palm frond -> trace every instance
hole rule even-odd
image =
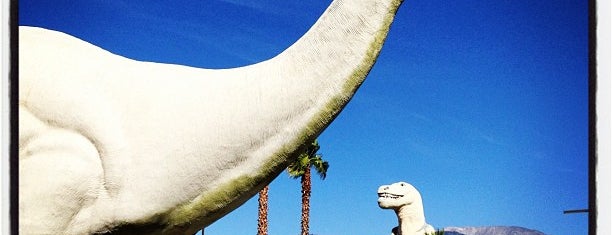
[[[290,164],[287,169],[288,173],[291,178],[299,178],[303,176],[307,168],[313,167],[321,178],[325,180],[327,170],[329,167],[329,163],[323,160],[321,155],[317,153],[320,148],[317,140],[315,140],[306,148],[304,152],[299,155],[295,162]]]
[[[327,161],[323,160],[321,155],[316,155],[315,158],[311,159],[310,163],[314,168],[317,174],[323,179],[327,178],[326,177],[326,174],[329,167],[329,163]]]

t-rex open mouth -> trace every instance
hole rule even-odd
[[[386,198],[397,199],[402,197],[405,195],[399,195],[388,193],[378,193],[379,198]]]

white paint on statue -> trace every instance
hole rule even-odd
[[[19,218],[21,234],[91,234],[111,231],[136,234],[192,234],[238,207],[284,170],[303,144],[313,140],[335,118],[357,90],[374,64],[401,0],[335,0],[308,32],[293,45],[272,59],[244,67],[214,70],[132,60],[115,54],[67,34],[35,27],[19,27]]]

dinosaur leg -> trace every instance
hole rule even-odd
[[[76,217],[84,217],[83,213],[91,213],[94,204],[103,193],[103,173],[98,152],[93,144],[86,138],[75,132],[59,128],[51,127],[40,121],[24,108],[20,107],[19,175],[19,208],[20,234],[67,234],[89,232],[91,225],[82,225]]]

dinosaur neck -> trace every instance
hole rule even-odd
[[[373,65],[379,53],[396,11],[401,3],[401,0],[374,1],[350,1],[338,0],[333,2],[307,33],[289,48],[268,62],[278,68],[283,80],[290,80],[297,81],[312,88],[312,95],[330,86],[337,86],[349,90],[354,91],[363,80]]]
[[[372,67],[380,51],[396,11],[402,0],[374,1],[350,1],[338,0],[333,2],[321,17],[305,35],[285,51],[270,60],[246,67],[252,73],[245,75],[254,79],[250,84],[257,87],[253,96],[248,100],[259,101],[243,108],[248,110],[257,107],[247,120],[252,122],[236,130],[253,138],[248,142],[254,147],[240,166],[224,174],[239,175],[243,172],[248,172],[252,177],[245,181],[256,182],[257,186],[245,194],[253,195],[264,185],[268,183],[287,167],[288,162],[301,144],[313,139],[334,119],[351,98],[361,84]],[[219,182],[225,185],[239,181],[235,176],[232,181]],[[220,216],[228,212],[206,212]],[[261,129],[252,129],[256,125]],[[244,97],[250,95],[243,92]],[[259,122],[264,124],[252,125]]]
[[[252,81],[258,88],[251,98],[259,101],[248,105],[262,108],[266,112],[250,113],[256,117],[262,113],[262,122],[273,123],[279,130],[287,128],[303,131],[308,138],[314,137],[324,129],[348,102],[361,84],[372,67],[380,51],[396,11],[402,0],[393,0],[379,1],[373,0],[361,1],[335,0],[308,32],[295,43],[279,55],[269,60],[243,68],[251,73],[245,76],[256,78]],[[250,95],[243,93],[244,97]]]
[[[400,230],[400,235],[422,235],[424,232],[417,233],[417,231],[422,230],[426,224],[423,207],[422,204],[416,203],[410,204],[412,205],[403,206],[398,209],[396,209],[396,213]]]
[[[221,185],[251,182],[254,186],[247,192],[237,192],[229,196],[247,198],[240,194],[253,195],[285,169],[300,145],[316,137],[338,114],[347,103],[361,84],[372,67],[379,53],[396,11],[401,0],[377,1],[348,1],[338,0],[333,2],[321,17],[308,32],[293,45],[277,56],[267,61],[243,68],[252,72],[246,77],[261,78],[249,84],[257,87],[254,95],[249,100],[257,100],[258,104],[252,104],[245,110],[256,108],[249,116],[247,125],[236,130],[253,138],[248,142],[254,147],[252,151],[247,151],[241,166],[228,171],[226,175],[243,175],[246,171],[250,175],[248,180],[232,177],[221,177],[230,181],[219,181]],[[216,218],[228,212],[224,210],[196,210],[190,205],[178,211],[206,211],[208,218]],[[214,193],[209,196],[202,194],[202,200],[212,197]],[[255,129],[251,127],[256,125],[261,129]],[[263,124],[252,125],[258,122]]]

